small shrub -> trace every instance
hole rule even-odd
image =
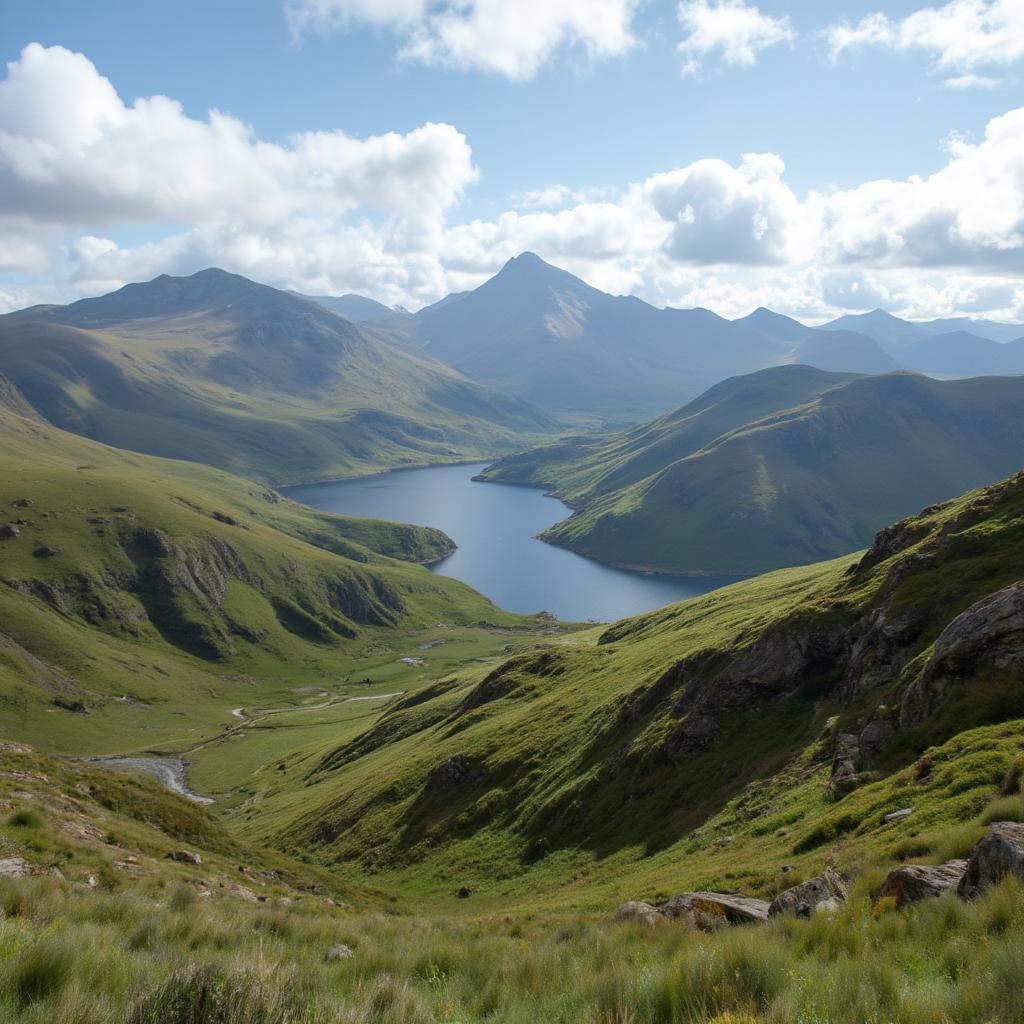
[[[1006,771],[1001,787],[1001,793],[1006,797],[1021,794],[1021,783],[1024,776],[1024,752],[1012,759]]]
[[[998,821],[1009,821],[1020,822],[1024,821],[1024,797],[1019,794],[1011,796],[1005,796],[997,799],[988,804],[981,816],[981,822],[986,825]]]
[[[18,956],[11,969],[10,986],[18,1001],[23,1007],[58,994],[65,986],[72,971],[73,957],[71,948],[66,942],[58,940],[40,940],[31,944]]]
[[[8,819],[8,824],[13,827],[27,829],[37,829],[42,827],[44,823],[42,818],[36,811],[29,809],[21,809],[11,814]]]

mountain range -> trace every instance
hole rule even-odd
[[[576,511],[541,535],[547,540],[614,565],[687,573],[748,574],[835,557],[863,546],[879,527],[920,507],[1006,475],[1024,463],[1024,377],[939,381],[905,372],[866,376],[826,372],[793,364],[722,381],[695,401],[639,427],[603,437],[579,437],[504,458],[484,471],[482,479],[542,486],[554,492]]]
[[[547,415],[472,379],[423,352],[396,345],[383,334],[325,310],[320,304],[213,268],[182,279],[167,276],[65,306],[39,306],[0,317],[0,370],[38,412],[56,425],[106,443],[155,455],[198,461],[279,483],[324,479],[406,465],[457,460],[522,447],[524,435],[549,433],[555,426]]]
[[[446,363],[564,419],[635,421],[672,408],[727,377],[785,363],[805,363],[826,370],[875,373],[906,369],[942,377],[1024,373],[1024,326],[953,318],[916,325],[882,312],[845,316],[816,328],[764,308],[731,322],[706,309],[657,308],[633,296],[611,296],[528,252],[510,260],[494,277],[472,291],[454,294],[411,315],[388,312],[369,322],[396,337],[405,338]]]

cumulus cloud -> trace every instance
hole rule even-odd
[[[677,47],[684,60],[684,73],[696,74],[706,59],[717,53],[724,63],[740,66],[749,66],[754,64],[760,51],[769,47],[794,40],[796,36],[788,17],[775,18],[762,13],[758,7],[743,0],[682,0],[677,7],[678,20],[684,32],[684,37]]]
[[[305,33],[340,31],[355,25],[366,24],[390,30],[400,38],[400,57],[428,64],[479,69],[517,79],[530,78],[556,51],[567,46],[582,46],[590,58],[614,57],[626,53],[635,43],[630,26],[640,0],[474,0],[285,0],[286,17],[295,38]]]
[[[1018,0],[953,0],[943,6],[922,8],[901,19],[893,20],[883,13],[871,14],[854,23],[844,22],[831,26],[826,32],[834,60],[846,50],[864,46],[880,46],[902,51],[922,51],[932,57],[940,69],[967,72],[984,65],[1008,65],[1024,58],[1024,5]],[[990,84],[991,78],[962,74],[950,79],[949,84],[956,88]]]
[[[428,124],[409,132],[358,139],[339,132],[311,132],[269,144],[227,113],[189,119],[175,100],[161,96],[125,102],[86,58],[69,50],[28,46],[0,86],[0,305],[55,298],[52,281],[64,282],[68,295],[95,294],[162,273],[187,274],[214,264],[277,286],[319,294],[353,291],[413,308],[481,283],[510,257],[529,249],[612,292],[633,293],[658,304],[705,305],[735,316],[765,304],[800,317],[879,305],[917,317],[981,311],[1008,319],[1024,315],[1024,107],[991,119],[980,142],[952,137],[942,165],[928,175],[866,182],[853,188],[799,194],[790,184],[778,153],[746,154],[734,160],[704,158],[610,190],[553,185],[516,198],[515,207],[488,219],[457,220],[456,203],[477,176],[468,141],[452,126]],[[123,229],[149,234],[144,243],[126,243]]]
[[[228,114],[212,111],[205,121],[187,117],[178,101],[158,95],[127,105],[87,58],[58,46],[47,48],[31,43],[8,68],[8,78],[0,84],[0,214],[65,224],[106,223],[136,220],[280,222],[297,216],[340,217],[364,206],[407,217],[439,216],[476,177],[467,140],[449,124],[426,124],[404,135],[395,133],[358,139],[339,131],[300,133],[281,146],[259,140],[247,125]]]

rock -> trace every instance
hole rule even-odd
[[[23,877],[28,876],[31,872],[29,865],[23,858],[17,857],[0,858],[0,877]]]
[[[897,810],[884,815],[882,820],[883,824],[893,823],[897,823],[905,820],[911,816],[914,808],[906,807]]]
[[[703,931],[710,931],[725,924],[742,924],[767,921],[769,903],[762,900],[735,895],[704,892],[694,892],[679,895],[656,908],[661,915],[670,919],[681,921],[691,927]]]
[[[427,784],[432,788],[445,789],[457,786],[471,779],[475,774],[475,770],[468,756],[462,753],[457,753],[439,764],[432,771]]]
[[[11,507],[16,508],[27,508],[32,507],[33,503],[31,499],[23,498],[12,500]]]
[[[1013,822],[997,822],[992,825],[989,831],[979,842],[970,854],[964,874],[958,885],[958,894],[965,899],[973,899],[989,886],[996,884],[1010,874],[1024,879],[1024,824]]]
[[[967,864],[967,860],[954,860],[938,866],[914,865],[902,865],[892,870],[883,882],[879,892],[880,897],[893,897],[898,907],[924,899],[938,897],[944,892],[957,886],[964,874]]]
[[[49,546],[50,545],[42,545],[33,550],[32,555],[37,558],[48,558],[57,556],[61,553],[61,549]]]
[[[640,923],[650,926],[655,926],[666,918],[651,904],[641,901],[629,901],[618,908],[613,919],[619,922],[631,922]]]
[[[166,855],[168,859],[178,862],[198,866],[202,864],[202,859],[199,853],[182,850],[176,850],[170,852]]]
[[[785,890],[776,897],[769,906],[768,915],[773,916],[786,913],[792,913],[799,917],[809,917],[820,910],[834,910],[846,900],[848,894],[845,884],[839,874],[830,866],[821,875]]]
[[[900,727],[907,730],[921,723],[941,704],[950,685],[958,679],[973,672],[981,663],[1003,669],[1024,667],[1024,581],[1019,581],[975,603],[949,623],[939,636],[919,678],[906,689],[900,702]]]
[[[327,962],[337,962],[353,958],[355,954],[351,947],[344,944],[338,944],[331,948],[327,953],[325,958]]]
[[[472,894],[472,890],[466,886],[462,886],[457,890],[456,894],[457,898],[464,899],[469,898]]]
[[[859,769],[860,746],[858,735],[850,733],[841,733],[836,736],[834,749],[829,788],[838,795],[842,795],[856,788]]]
[[[0,539],[12,539],[17,538],[20,534],[20,529],[14,525],[9,523],[0,524]]]
[[[858,739],[859,749],[859,759],[858,766],[862,771],[871,767],[877,758],[889,744],[894,736],[896,731],[893,722],[887,719],[877,719],[868,723],[861,732]]]

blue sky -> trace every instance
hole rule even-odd
[[[182,106],[161,153],[160,120],[125,128],[149,154],[126,156],[124,137],[97,139],[87,158],[145,172],[154,149],[187,180],[198,162],[217,172],[216,139],[197,162],[181,139],[217,109],[247,125],[254,145],[271,144],[294,156],[296,135],[340,132],[354,141],[393,134],[406,145],[381,174],[392,184],[380,194],[338,179],[327,201],[307,180],[323,168],[303,165],[301,195],[277,196],[275,215],[249,217],[262,194],[259,180],[247,181],[248,209],[218,202],[216,191],[149,204],[125,183],[120,196],[96,174],[59,183],[63,195],[48,200],[23,158],[41,144],[24,120],[5,126],[0,98],[0,170],[33,194],[4,210],[12,251],[0,261],[0,300],[10,307],[35,298],[70,298],[164,270],[184,273],[210,260],[280,285],[359,292],[414,306],[481,280],[517,249],[529,247],[604,287],[678,305],[706,304],[737,316],[761,302],[807,317],[861,307],[868,298],[904,314],[986,313],[1009,319],[1024,315],[1020,230],[1012,183],[1021,159],[1010,138],[984,152],[985,126],[1023,106],[1024,0],[960,0],[946,5],[897,2],[748,3],[744,0],[520,0],[518,19],[487,25],[489,0],[446,12],[447,0],[181,0],[174,4],[5,0],[0,26],[4,62],[18,66],[26,44],[65,48],[106,78],[127,110],[138,97],[167,96]],[[900,185],[915,176],[926,180],[953,164],[949,178],[994,182],[1000,210],[977,210],[978,196],[950,197],[950,181],[912,199]],[[61,89],[89,92],[85,79],[52,56],[36,63],[32,103],[62,105]],[[427,141],[414,134],[430,123],[452,126],[452,134]],[[68,147],[64,165],[80,156],[59,128],[46,144]],[[957,221],[945,249],[933,237],[937,221],[950,236],[950,207]],[[885,210],[870,183],[890,183]],[[844,25],[854,43],[832,54]],[[922,209],[913,224],[900,221],[904,206]],[[423,188],[428,196],[421,211],[407,200]],[[876,237],[861,238],[863,223],[877,221]],[[775,158],[745,164],[749,152]]]

